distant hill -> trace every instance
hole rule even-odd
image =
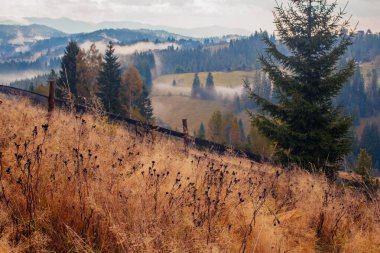
[[[60,59],[69,41],[76,40],[81,47],[88,48],[91,43],[96,43],[97,47],[104,53],[107,44],[111,40],[116,46],[116,51],[123,55],[133,54],[135,51],[160,50],[165,49],[169,46],[176,46],[180,40],[183,45],[196,47],[200,42],[187,37],[164,31],[157,31],[145,29],[136,30],[124,29],[109,29],[99,30],[89,33],[67,34],[56,29],[41,25],[0,25],[0,83],[8,83],[19,78],[13,74],[29,71],[30,75],[24,76],[21,78],[29,78],[37,74],[41,74],[53,68],[58,68],[60,63]]]
[[[41,18],[29,17],[24,19],[31,23],[46,25],[65,32],[68,33],[80,33],[84,32],[87,33],[92,32],[97,30],[108,29],[122,29],[126,28],[131,29],[135,29],[164,30],[171,33],[180,34],[185,36],[198,38],[215,37],[221,37],[227,35],[249,35],[253,32],[243,29],[223,27],[221,26],[214,26],[191,28],[182,28],[166,26],[153,25],[130,21],[110,22],[93,23],[81,21],[74,20],[66,18],[53,19],[49,18]]]
[[[42,40],[46,40],[54,38],[63,37],[67,35],[62,32],[52,28],[42,25],[30,25],[26,26],[22,25],[0,25],[0,57],[4,60],[3,58],[12,57],[16,53],[22,53],[23,51],[27,51],[37,42]]]
[[[167,42],[168,38],[178,40],[191,38],[163,31],[156,31],[144,29],[137,30],[123,29],[109,29],[99,30],[89,33],[68,34],[52,28],[42,25],[0,25],[0,62],[19,61],[34,61],[43,56],[51,58],[60,56],[63,52],[65,47],[70,40],[74,40],[81,44],[87,42],[103,42],[107,43],[111,41],[119,45],[128,45],[139,42],[152,42],[156,43]]]

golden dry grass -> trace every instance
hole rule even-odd
[[[251,80],[255,77],[257,71],[235,71],[231,72],[212,72],[214,78],[214,82],[217,87],[225,87],[229,88],[240,87],[243,85],[243,80],[247,78]],[[176,74],[164,75],[160,76],[154,80],[154,84],[161,83],[172,84],[173,80],[176,80],[178,86],[181,86],[191,88],[193,81],[195,73],[185,73],[183,74]],[[205,84],[207,78],[208,72],[199,72],[199,76],[201,83]]]
[[[323,176],[310,174],[297,170],[286,172],[269,165],[262,165],[230,155],[223,156],[194,150],[183,152],[181,143],[161,136],[138,138],[119,125],[110,125],[104,119],[56,112],[49,120],[44,109],[32,106],[28,101],[18,101],[1,97],[0,114],[0,150],[1,154],[0,207],[0,252],[263,252],[380,252],[380,223],[379,196],[372,202],[358,190],[345,188],[327,182]]]

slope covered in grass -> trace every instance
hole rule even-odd
[[[192,150],[187,153],[183,152],[181,142],[157,135],[144,137],[136,137],[121,125],[107,123],[106,119],[57,112],[49,119],[45,110],[31,105],[26,101],[16,101],[0,96],[0,149],[1,154],[0,207],[0,250],[6,252],[113,252],[353,252],[380,252],[380,214],[378,201],[371,202],[360,192],[327,183],[323,176],[311,175],[298,170],[287,172],[273,166],[258,164],[229,154],[224,156]]]

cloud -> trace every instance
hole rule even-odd
[[[252,31],[262,28],[262,29],[273,30],[273,21],[272,10],[275,5],[275,0],[160,0],[47,0],[17,0],[7,1],[3,0],[0,10],[0,16],[11,16],[18,18],[29,16],[58,18],[59,17],[66,17],[80,20],[96,22],[105,21],[139,21],[145,23],[180,27],[187,28],[215,25],[248,29]],[[351,0],[347,11],[352,14],[354,22],[364,20],[360,27],[369,26],[375,30],[380,30],[380,26],[377,15],[380,11],[380,0]],[[346,0],[339,0],[341,6],[345,6]]]

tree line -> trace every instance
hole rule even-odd
[[[262,38],[267,37],[278,47],[279,51],[286,55],[290,54],[289,50],[281,40],[272,34],[265,32],[256,32],[249,37],[230,40],[228,44],[207,43],[199,44],[195,47],[170,47],[155,54],[160,60],[160,74],[189,73],[225,71],[248,71],[261,69],[262,65],[259,59],[260,54],[265,51],[266,45]],[[341,60],[345,61],[352,58],[357,62],[368,62],[374,60],[380,53],[380,35],[369,31],[365,32],[358,32],[353,34],[352,43],[342,55]],[[140,57],[145,58],[146,54],[150,54],[153,60],[150,64],[151,69],[155,65],[152,51],[144,54],[135,54],[135,61],[140,61]]]
[[[115,54],[114,44],[111,41],[108,45],[105,54],[101,55],[95,45],[91,45],[89,50],[80,49],[75,41],[71,41],[67,46],[61,61],[61,67],[57,81],[57,95],[65,100],[86,103],[90,105],[100,105],[108,112],[119,115],[124,116],[151,123],[154,119],[151,101],[149,97],[147,85],[144,81],[136,67],[130,66],[126,69],[122,69],[118,58]]]

